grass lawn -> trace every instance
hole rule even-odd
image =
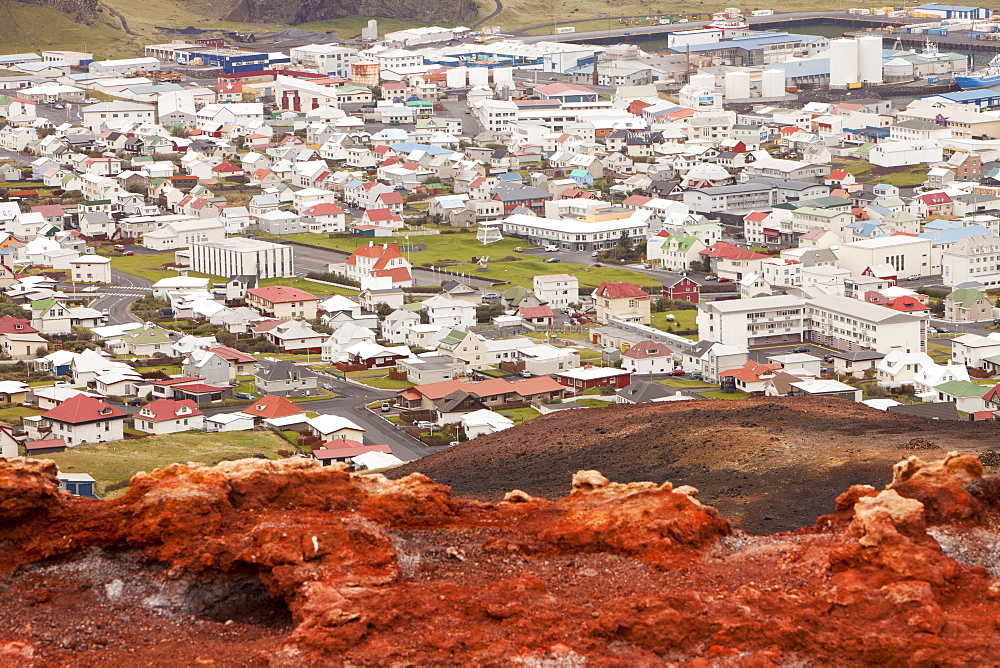
[[[614,403],[614,397],[612,396],[606,399],[586,398],[575,399],[574,401],[579,404],[592,408],[601,408],[606,407],[612,403]]]
[[[178,275],[176,271],[161,269],[162,264],[174,262],[174,253],[137,254],[132,256],[127,256],[116,254],[102,253],[111,258],[111,268],[155,282],[163,278],[174,277]],[[207,278],[222,281],[224,278],[190,271],[189,276]]]
[[[534,256],[525,256],[525,259],[514,262],[490,262],[488,271],[481,271],[474,263],[449,267],[450,271],[465,272],[530,288],[533,286],[533,278],[537,275],[564,273],[575,275],[578,279],[581,288],[595,288],[605,281],[614,282],[646,283],[650,281],[634,271],[607,266],[602,267],[573,263],[546,263],[543,258],[538,259]]]
[[[664,331],[679,330],[692,330],[697,328],[696,319],[698,311],[695,309],[680,310],[651,313],[651,323],[653,327]],[[670,313],[675,318],[671,321],[665,317]]]
[[[669,378],[665,379],[654,381],[655,382],[669,387],[678,388],[700,388],[713,387],[714,385],[703,381],[695,380],[689,380],[677,378]]]
[[[602,356],[601,352],[587,348],[579,348],[579,355],[581,360],[600,359]]]
[[[409,381],[391,379],[386,376],[365,376],[360,374],[365,372],[348,373],[349,378],[357,381],[374,388],[389,390],[401,390],[414,386]]]
[[[234,393],[245,393],[253,395],[256,395],[255,389],[254,376],[238,376],[237,379],[238,384],[234,389]]]
[[[96,479],[98,492],[103,496],[107,485],[129,480],[138,471],[150,471],[175,463],[200,462],[213,464],[223,460],[238,459],[263,454],[272,459],[277,458],[277,451],[290,449],[290,444],[271,432],[235,432],[206,434],[207,433],[183,433],[75,447],[62,453],[46,455],[40,458],[55,460],[62,472],[88,473]],[[125,493],[123,489],[110,492],[106,498],[114,498]]]
[[[536,409],[529,407],[514,409],[498,411],[513,421],[515,425],[519,424],[538,417],[541,415]]]
[[[261,287],[266,287],[274,285],[278,285],[292,287],[300,289],[317,296],[342,295],[355,297],[360,293],[360,289],[350,288],[341,288],[301,278],[275,278],[273,279],[264,279],[260,281]]]
[[[140,373],[159,371],[172,376],[179,375],[183,373],[181,365],[168,365],[166,366],[135,367],[135,370]]]
[[[736,400],[743,400],[748,398],[748,395],[738,392],[711,391],[700,393],[700,396],[711,399]]]
[[[632,271],[611,267],[598,268],[587,265],[571,263],[545,263],[545,258],[532,255],[520,255],[514,249],[518,247],[526,249],[532,247],[532,243],[519,239],[506,239],[486,245],[476,240],[475,234],[464,232],[409,238],[414,245],[426,245],[427,250],[404,253],[414,266],[440,266],[454,272],[474,274],[531,288],[533,276],[542,274],[571,273],[578,277],[581,287],[596,287],[603,281],[623,281],[636,282],[638,274]],[[322,234],[303,233],[288,235],[283,238],[349,252],[367,244],[369,240],[355,237],[345,238],[331,238]],[[472,260],[485,255],[491,258],[488,270],[482,272]],[[379,243],[405,243],[404,237],[378,238]],[[518,261],[500,262],[496,260],[506,257],[521,257]]]
[[[41,415],[44,411],[31,407],[23,406],[14,406],[6,408],[0,408],[0,421],[11,423],[16,422],[23,417]]]

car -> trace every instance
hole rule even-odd
[[[705,280],[710,281],[715,281],[719,278],[717,276],[713,275],[709,275],[705,277]]]
[[[594,267],[602,267],[606,266],[602,263],[598,262],[593,264]]]
[[[121,244],[116,244],[113,249],[117,252],[122,252],[126,250],[125,246]]]
[[[121,254],[124,256],[133,256],[136,254],[135,251],[125,251],[125,252]]]
[[[256,398],[254,395],[247,393],[234,393],[234,398],[246,400],[252,400]]]
[[[717,279],[716,277],[716,282],[723,283],[731,282],[729,278],[722,277],[718,277]]]
[[[525,370],[521,370],[519,373],[520,376],[524,378],[531,378],[535,376],[529,371]]]
[[[106,316],[110,316],[110,310],[106,309],[105,309],[103,310],[102,311],[102,315]]]
[[[557,263],[562,261],[558,258],[550,257],[545,260],[546,263]]]
[[[438,425],[432,422],[426,421],[418,421],[414,423],[415,427],[419,429],[432,429],[438,427]]]
[[[591,257],[594,258],[598,257],[600,253],[599,251],[594,251],[591,253]]]
[[[824,362],[829,364],[834,362],[834,357],[831,355],[827,355],[822,358],[823,362]]]
[[[457,446],[461,442],[457,441],[451,441],[449,444],[449,448]]]
[[[692,379],[701,380],[703,377],[703,373],[699,371],[695,371],[690,373],[690,375]]]
[[[544,251],[547,252],[557,252],[559,249],[557,245],[549,244],[544,247]]]
[[[383,402],[380,407],[380,411],[383,412],[387,412],[391,411],[392,407],[391,403],[387,402]]]
[[[550,76],[549,81],[558,81],[558,78],[556,77],[551,77]]]
[[[796,346],[793,350],[794,353],[808,353],[810,352],[810,348],[806,346]]]
[[[745,234],[743,233],[734,233],[733,235],[733,239],[745,239]]]
[[[680,369],[677,369],[666,373],[668,374],[666,375],[673,376],[681,376],[685,375],[685,371],[684,371]]]
[[[136,398],[129,401],[128,405],[131,406],[135,407],[143,405],[142,404],[142,400],[138,398]]]
[[[56,104],[55,106],[54,104],[54,109],[61,110],[65,109],[66,108],[65,105],[61,104]]]
[[[919,280],[921,277],[918,275],[911,275],[906,278],[906,280],[912,281]]]
[[[643,267],[645,269],[652,269],[653,267],[653,265],[648,263],[646,264],[644,264]]]
[[[501,295],[496,292],[487,292],[483,294],[483,300],[495,300],[500,299]]]
[[[945,334],[949,333],[949,329],[942,327],[935,327],[933,328],[935,332],[941,334]]]

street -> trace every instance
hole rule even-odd
[[[101,295],[91,303],[91,307],[103,311],[107,311],[109,325],[140,321],[131,311],[131,305],[135,300],[148,294],[152,281],[116,270],[112,270],[112,275],[115,285],[108,287],[101,287],[96,294]]]

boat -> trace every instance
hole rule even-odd
[[[954,80],[961,90],[970,90],[993,86],[1000,85],[1000,53],[991,60],[987,66],[966,76],[955,76]]]

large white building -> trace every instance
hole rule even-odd
[[[563,249],[579,251],[589,251],[609,249],[616,245],[624,232],[635,246],[644,246],[649,232],[649,218],[651,212],[637,210],[628,212],[625,216],[601,215],[586,216],[580,219],[564,219],[560,220],[523,214],[513,214],[503,220],[503,235],[508,236],[516,236],[544,245],[555,245]]]
[[[156,107],[152,105],[121,101],[99,103],[86,106],[81,109],[82,125],[95,133],[109,130],[113,130],[140,123],[154,124]]]
[[[284,277],[294,277],[293,249],[289,246],[260,240],[233,237],[222,241],[195,242],[191,245],[190,252],[193,271],[224,277],[246,275],[255,275],[262,279]]]
[[[579,282],[576,276],[565,274],[553,274],[549,275],[537,275],[533,277],[533,290],[536,297],[540,301],[547,304],[553,308],[565,308],[572,303],[579,303]]]
[[[985,286],[1000,286],[1000,238],[979,234],[967,237],[946,247],[941,254],[942,282],[948,286],[957,286],[967,282],[975,282]]]
[[[289,52],[291,62],[301,64],[307,67],[316,69],[318,73],[345,78],[350,78],[351,72],[350,64],[360,59],[356,49],[340,46],[325,44],[313,44],[292,48]]]
[[[928,318],[837,295],[821,295],[810,299],[787,296],[768,296],[745,299],[700,303],[697,319],[700,339],[736,346],[751,346],[808,341],[838,350],[851,351],[870,349],[885,353],[897,348],[905,352],[926,352]]]
[[[924,276],[931,275],[931,240],[905,235],[893,235],[842,244],[838,251],[838,266],[849,270],[855,275],[861,275],[868,269],[890,266],[898,278],[905,278],[911,276]]]

